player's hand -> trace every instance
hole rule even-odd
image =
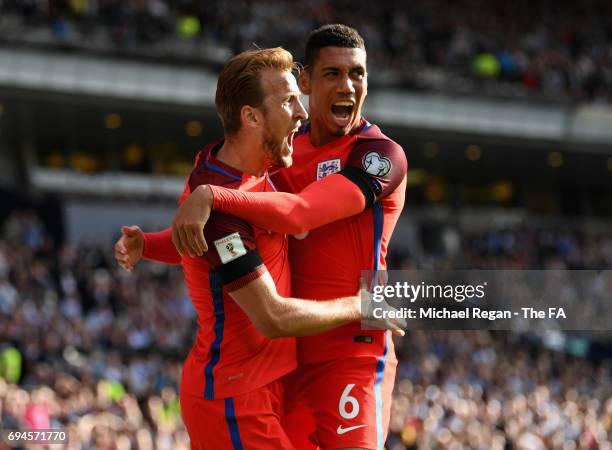
[[[135,265],[139,262],[142,257],[144,248],[144,235],[141,229],[137,226],[122,226],[121,231],[122,235],[115,244],[114,249],[114,256],[119,266],[120,266],[128,272],[133,272]]]
[[[182,256],[186,253],[191,257],[198,256],[202,256],[204,252],[208,251],[208,247],[204,237],[204,227],[210,215],[213,202],[213,197],[211,189],[206,185],[202,185],[195,189],[180,206],[172,222],[172,240],[179,254]]]
[[[398,310],[384,300],[381,302],[374,302],[372,299],[371,294],[366,288],[362,287],[359,292],[359,295],[362,301],[362,322],[367,328],[374,329],[386,329],[391,330],[394,335],[401,336],[405,336],[405,330],[407,327],[407,323],[405,319],[401,318],[391,318],[387,316],[380,318],[374,316],[374,308],[380,308],[380,310],[393,312],[396,317]]]

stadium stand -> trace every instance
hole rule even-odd
[[[8,428],[28,425],[35,428],[61,428],[69,430],[72,448],[93,449],[174,449],[185,448],[186,435],[179,415],[177,395],[181,362],[195,332],[195,316],[178,269],[143,262],[132,276],[116,267],[109,246],[87,243],[56,248],[35,211],[16,211],[4,222],[0,250],[0,316],[1,358],[0,401],[3,425]],[[610,449],[612,414],[612,364],[594,353],[595,343],[586,336],[567,336],[552,332],[540,336],[480,331],[430,332],[414,331],[396,342],[400,361],[388,450],[447,448],[468,449]],[[612,234],[565,229],[525,227],[519,230],[484,230],[460,235],[461,252],[455,260],[443,255],[421,253],[421,261],[407,253],[396,252],[390,258],[393,269],[431,263],[435,267],[457,268],[458,261],[469,261],[482,267],[534,268],[553,263],[576,268],[609,267],[612,263]],[[525,259],[517,259],[518,248]]]
[[[612,98],[612,31],[607,20],[612,14],[610,1],[592,0],[585,2],[557,2],[546,0],[508,2],[468,0],[419,0],[408,4],[397,0],[378,3],[375,9],[368,0],[351,1],[341,0],[297,3],[287,0],[269,0],[265,2],[212,0],[206,2],[158,0],[105,1],[99,0],[28,2],[6,0],[0,3],[0,38],[3,42],[77,49],[152,58],[180,59],[185,62],[218,63],[234,52],[257,45],[263,47],[282,44],[299,55],[307,32],[323,23],[336,22],[346,23],[362,31],[368,45],[373,80],[412,88],[521,97],[609,102]]]
[[[138,448],[185,449],[188,439],[181,422],[177,392],[182,362],[195,334],[195,315],[179,271],[152,265],[143,266],[136,277],[131,277],[117,268],[106,248],[95,245],[56,248],[33,211],[14,212],[5,222],[0,247],[0,336],[1,348],[0,407],[2,428],[63,428],[69,433],[71,449],[129,449],[132,441]]]

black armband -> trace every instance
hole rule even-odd
[[[340,173],[359,187],[363,194],[366,201],[366,209],[370,207],[375,203],[377,195],[382,191],[381,187],[378,181],[363,170],[350,166],[343,169]]]
[[[253,250],[240,257],[216,268],[215,270],[219,276],[224,286],[232,283],[249,274],[257,271],[264,264],[257,250]]]

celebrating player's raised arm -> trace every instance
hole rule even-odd
[[[407,168],[405,154],[400,146],[389,140],[366,140],[356,145],[346,162],[346,167],[339,174],[328,176],[317,182],[311,184],[298,194],[280,193],[262,193],[232,192],[228,189],[212,186],[213,202],[213,209],[219,211],[237,215],[254,224],[273,231],[294,234],[299,234],[329,223],[357,214],[394,190],[401,182],[405,176]]]
[[[211,191],[213,198],[213,209],[229,213],[234,209],[239,210],[246,220],[256,220],[256,225],[277,232],[291,234],[299,234],[329,223],[357,214],[365,209],[368,205],[368,200],[357,185],[342,175],[336,174],[310,185],[298,194],[279,192],[270,192],[263,196],[254,196],[242,195],[249,193],[241,191],[231,192],[227,189],[221,189],[211,186]]]
[[[261,193],[240,191],[216,186],[200,186],[190,195],[179,209],[173,221],[173,239],[178,250],[200,255],[208,248],[202,232],[212,205],[213,209],[238,216],[259,227],[281,233],[298,234],[359,213],[396,189],[406,176],[407,162],[402,147],[389,140],[365,140],[356,144],[346,163],[346,167],[341,173],[329,176],[311,184],[298,194],[279,192],[269,192]]]
[[[340,219],[354,215],[364,210],[366,203],[364,196],[357,185],[340,175],[333,175],[321,181],[310,185],[298,194],[275,192],[254,193],[205,185],[198,187],[185,201],[178,211],[173,221],[173,238],[178,250],[199,255],[207,248],[202,231],[210,213],[211,207],[217,210],[234,214],[257,226],[276,232],[290,234],[298,234]],[[334,199],[330,198],[330,192],[334,192]]]

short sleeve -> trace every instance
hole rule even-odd
[[[221,213],[213,212],[204,229],[204,233],[209,249],[202,257],[206,259],[210,265],[219,275],[226,291],[232,291],[240,288],[262,275],[265,271],[265,267],[256,246],[254,230],[250,224],[234,216]]]
[[[365,139],[356,143],[349,156],[346,165],[341,174],[353,181],[362,191],[366,199],[366,206],[370,206],[376,201],[385,197],[395,190],[405,178],[407,173],[407,161],[403,148],[391,140],[387,139]]]

